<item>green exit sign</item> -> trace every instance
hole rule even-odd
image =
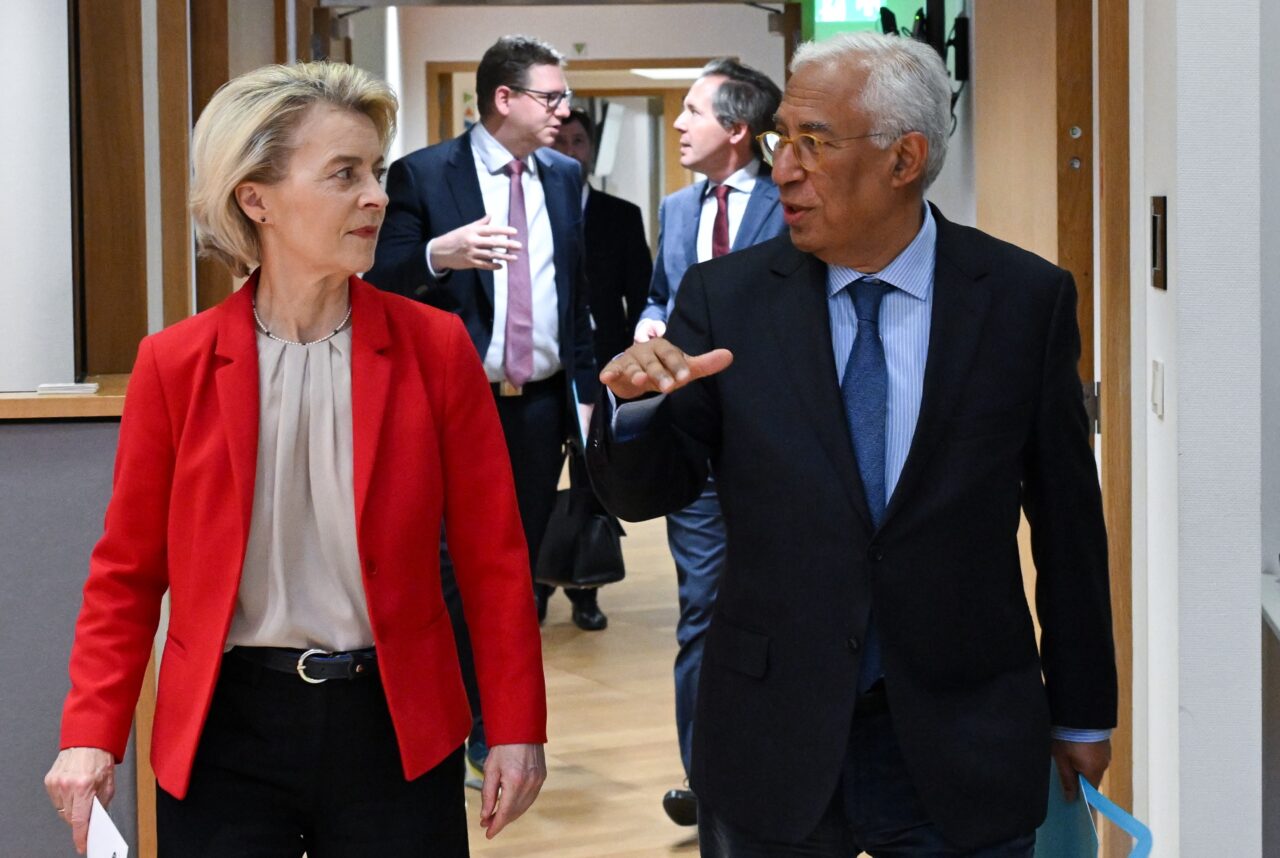
[[[838,33],[856,30],[878,30],[882,0],[802,0],[803,37],[807,39],[820,40]]]

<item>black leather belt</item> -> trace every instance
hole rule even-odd
[[[880,679],[868,691],[857,696],[855,700],[854,719],[863,718],[888,713],[888,702],[884,682]]]
[[[378,671],[376,652],[373,647],[347,652],[330,652],[319,649],[306,650],[285,648],[236,646],[232,648],[227,654],[272,670],[284,673],[295,673],[308,683],[317,684],[333,679],[352,680],[375,676]]]

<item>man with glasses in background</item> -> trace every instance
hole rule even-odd
[[[648,298],[633,335],[638,343],[663,335],[682,278],[690,266],[773,238],[785,229],[776,186],[761,159],[756,136],[770,127],[782,93],[767,75],[727,57],[708,62],[687,94],[673,128],[680,134],[680,164],[707,177],[664,198],[659,209],[659,246]],[[680,613],[676,633],[679,648],[674,665],[676,719],[681,758],[688,778],[694,718],[703,648],[726,551],[725,529],[713,476],[708,478],[700,494],[690,505],[667,515],[668,544],[676,567]],[[662,806],[670,819],[680,825],[694,825],[697,820],[696,796],[685,786],[666,792]]]
[[[923,196],[942,168],[950,125],[951,83],[937,52],[915,40],[861,32],[799,47],[773,129],[760,138],[779,190],[789,235],[689,269],[665,337],[634,344],[600,373],[609,391],[592,428],[587,457],[599,498],[618,516],[635,521],[676,510],[698,495],[711,461],[724,511],[729,546],[702,668],[692,762],[703,856],[947,856],[1030,858],[1047,803],[1052,758],[1068,797],[1075,797],[1080,774],[1096,785],[1108,766],[1117,697],[1104,516],[1077,368],[1080,349],[1072,275],[1021,249],[946,220]],[[1030,523],[1040,647],[1024,593],[1017,536],[1021,511]]]
[[[527,36],[504,36],[486,51],[476,72],[476,92],[481,120],[458,138],[416,151],[392,164],[387,176],[388,210],[378,240],[374,266],[364,277],[374,285],[460,315],[488,374],[507,443],[531,566],[536,559],[555,498],[566,443],[586,421],[597,386],[583,259],[579,164],[549,148],[571,107],[562,54],[547,43]],[[474,720],[466,757],[474,773],[483,767],[487,752],[469,639],[446,549],[442,542],[442,576]],[[550,587],[533,585],[538,620],[544,619]]]

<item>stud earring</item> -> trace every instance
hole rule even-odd
[[[266,223],[267,219],[266,216],[262,216],[260,219],[260,220],[262,223]]]

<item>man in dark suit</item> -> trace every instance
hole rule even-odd
[[[596,146],[596,127],[590,116],[582,110],[573,110],[561,126],[553,148],[580,163],[584,183],[582,192],[589,308],[592,321],[597,365],[601,366],[631,344],[633,331],[645,304],[653,269],[640,208],[633,203],[591,187],[587,180],[593,169]]]
[[[544,42],[524,36],[505,36],[486,51],[476,72],[480,122],[458,138],[414,152],[391,165],[386,184],[390,200],[368,282],[459,314],[482,360],[492,388],[508,447],[531,565],[536,559],[554,501],[567,438],[577,433],[589,410],[597,385],[586,299],[580,204],[581,179],[578,164],[548,148],[570,108],[561,54]],[[466,631],[452,577],[444,575],[465,675],[470,662]],[[475,724],[468,750],[468,761],[481,766],[486,755],[478,696],[468,682]],[[570,594],[582,600],[576,611],[594,612],[594,590]],[[549,588],[535,584],[539,618],[544,617]]]
[[[1030,856],[1046,806],[1051,756],[1070,795],[1078,772],[1096,784],[1109,762],[1109,730],[1116,722],[1116,684],[1100,491],[1080,392],[1075,291],[1070,274],[1022,250],[946,220],[922,196],[942,166],[949,127],[950,81],[935,51],[911,40],[859,32],[798,49],[774,131],[763,138],[791,234],[688,271],[666,338],[635,345],[600,373],[611,393],[597,413],[588,450],[595,485],[606,505],[626,519],[648,518],[681,506],[699,493],[710,459],[724,507],[730,546],[702,669],[692,769],[704,855],[933,856]],[[1041,637],[1039,654],[1023,590],[1016,535],[1021,508],[1031,523]]]
[[[663,333],[681,281],[689,266],[769,240],[785,230],[777,188],[761,159],[756,136],[771,127],[781,94],[775,83],[759,71],[728,58],[708,62],[684,99],[684,108],[673,124],[680,134],[681,165],[708,177],[664,198],[659,210],[660,232],[658,256],[648,300],[634,337],[642,342]],[[714,480],[709,478],[701,493],[689,505],[667,515],[668,542],[677,573],[680,612],[676,633],[679,648],[674,665],[677,734],[686,777],[690,770],[694,714],[704,644],[726,555],[725,528]],[[696,824],[696,798],[692,790],[681,787],[670,790],[663,797],[664,810],[677,825]]]

